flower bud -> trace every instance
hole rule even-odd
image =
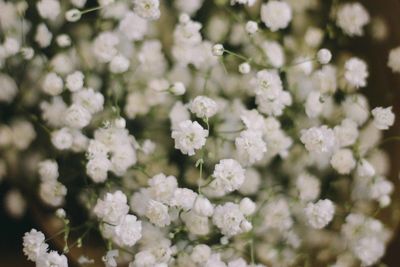
[[[79,20],[81,17],[81,12],[77,9],[71,9],[69,10],[65,13],[65,17],[67,21],[71,22],[75,22]]]

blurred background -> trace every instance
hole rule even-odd
[[[400,45],[400,0],[389,0],[379,1],[375,0],[365,1],[360,1],[367,6],[372,15],[378,15],[386,21],[389,27],[388,37],[386,42],[380,43],[375,43],[361,39],[357,41],[349,49],[368,60],[370,65],[370,74],[369,86],[365,92],[371,101],[371,107],[382,105],[386,106],[393,105],[398,120],[392,130],[387,133],[387,137],[392,136],[400,136],[400,75],[393,75],[386,65],[387,61],[387,55],[389,50]],[[7,182],[0,183],[0,226],[0,236],[1,240],[0,245],[0,266],[5,267],[17,267],[34,266],[34,263],[27,261],[22,251],[22,237],[24,233],[32,228],[41,229],[41,225],[46,222],[46,218],[39,213],[37,207],[33,209],[29,202],[25,215],[18,219],[15,219],[9,216],[4,204],[4,197],[6,192],[11,189]],[[400,185],[399,181],[400,159],[400,142],[396,141],[385,144],[385,148],[391,153],[392,167],[391,179],[396,185],[396,190],[393,200],[393,208],[390,212],[400,213]],[[398,225],[395,236],[388,248],[387,253],[383,261],[385,265],[378,266],[396,267],[400,266],[400,230]]]

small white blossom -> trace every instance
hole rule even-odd
[[[67,258],[65,255],[61,255],[59,254],[55,251],[51,251],[51,252],[43,254],[37,259],[36,266],[47,267],[68,267],[68,263]]]
[[[382,108],[384,107],[377,107],[372,110],[372,114],[374,118],[373,122],[376,128],[382,130],[386,130],[394,124],[395,120],[395,115],[392,111],[392,107]]]
[[[333,130],[328,128],[328,127],[324,125],[320,127],[313,127],[306,130],[302,130],[300,140],[305,146],[308,151],[319,154],[320,153],[330,152],[333,150],[335,143],[335,138]]]
[[[218,109],[218,106],[216,102],[212,99],[208,97],[204,96],[197,96],[190,104],[190,111],[200,118],[207,119],[213,116],[217,113]]]
[[[89,111],[85,108],[77,104],[73,104],[66,110],[65,115],[65,124],[70,127],[73,128],[77,129],[81,129],[89,125],[90,122],[92,118],[92,116]]]
[[[390,49],[389,57],[387,65],[391,68],[393,72],[398,73],[400,73],[400,46],[391,50]]]
[[[239,205],[229,202],[225,203],[225,204],[217,206],[214,213],[213,218],[213,223],[220,229],[222,234],[228,236],[233,236],[245,232],[243,227],[247,221],[243,214],[240,210]]]
[[[369,75],[367,65],[364,61],[358,58],[354,57],[346,61],[345,66],[345,72],[344,76],[348,84],[353,87],[357,88],[361,87],[365,87],[367,83],[367,79]]]
[[[253,21],[248,21],[246,24],[246,29],[247,33],[252,34],[256,33],[258,30],[258,26],[257,22]]]
[[[93,210],[97,217],[110,224],[118,225],[128,212],[130,207],[127,204],[127,198],[125,194],[120,191],[117,191],[113,193],[107,193],[103,199],[98,199],[96,204]]]
[[[331,52],[327,49],[320,49],[317,54],[317,58],[319,63],[324,65],[329,63],[331,61],[332,57],[332,56]]]
[[[146,212],[146,216],[150,221],[152,223],[159,227],[163,227],[167,226],[171,223],[171,219],[168,213],[168,207],[160,202],[152,200],[151,199],[147,206]]]
[[[80,90],[83,88],[84,82],[84,77],[83,73],[79,71],[75,71],[74,73],[68,75],[66,79],[66,86],[71,92],[75,92]]]
[[[356,162],[353,155],[352,151],[349,149],[341,149],[337,151],[333,154],[333,155],[330,162],[333,168],[336,170],[341,174],[349,174],[356,166]]]
[[[308,222],[312,227],[317,229],[321,229],[328,225],[332,220],[334,215],[335,209],[335,207],[331,200],[325,199],[324,200],[320,200],[314,204],[315,203],[309,203],[305,209],[305,213],[307,217],[308,221]]]
[[[48,159],[43,161],[38,164],[38,172],[40,177],[43,182],[48,181],[56,180],[59,177],[58,166],[57,162],[53,160]]]
[[[23,238],[23,250],[24,254],[29,258],[27,259],[35,262],[41,255],[47,253],[48,246],[45,242],[45,237],[43,233],[34,229],[33,229],[29,232],[25,233],[24,237]]]
[[[160,13],[159,4],[160,6],[159,0],[135,0],[133,1],[134,5],[134,10],[136,14],[145,19],[152,20],[156,20],[160,17]]]
[[[237,153],[241,163],[248,165],[251,165],[261,160],[267,151],[267,146],[262,137],[261,133],[257,131],[245,130],[240,133],[240,136],[235,139],[235,145],[237,149]]]
[[[44,92],[50,95],[55,96],[61,94],[61,93],[63,90],[63,80],[57,74],[52,72],[53,73],[48,73],[45,77],[43,81],[42,88]]]
[[[223,159],[216,165],[212,176],[216,179],[215,182],[219,185],[219,189],[224,191],[228,193],[233,191],[239,189],[243,183],[245,179],[245,171],[237,161],[233,159]]]
[[[271,0],[261,6],[261,19],[269,29],[273,32],[277,31],[277,30],[286,28],[289,24],[292,19],[292,10],[289,4],[284,1]]]
[[[134,245],[141,239],[142,235],[141,233],[142,229],[141,221],[137,221],[137,220],[136,216],[128,214],[122,220],[120,224],[115,227],[115,241],[121,246],[126,246],[131,247]]]
[[[175,148],[180,150],[184,154],[191,156],[195,154],[195,150],[202,148],[206,142],[206,138],[208,135],[208,131],[202,128],[198,122],[193,122],[189,120],[186,120],[179,123],[178,128],[172,132],[171,136],[175,141]]]
[[[57,0],[41,0],[35,4],[38,10],[39,14],[42,18],[51,20],[55,20],[60,13],[61,8],[60,7],[60,2]]]
[[[369,23],[370,17],[366,9],[358,1],[353,3],[347,3],[340,6],[337,15],[336,23],[347,35],[352,36],[362,36],[364,33],[363,29],[365,25]]]

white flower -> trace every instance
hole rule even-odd
[[[78,21],[81,17],[82,15],[81,11],[80,11],[77,9],[74,8],[69,10],[65,13],[65,19],[70,22],[74,22]]]
[[[40,108],[42,112],[42,117],[45,122],[50,126],[55,127],[60,127],[64,125],[64,121],[61,119],[64,115],[67,108],[67,107],[62,98],[57,96],[52,98],[50,103],[46,102],[44,102],[40,103]]]
[[[102,156],[98,157],[95,157],[95,158],[88,161],[86,165],[86,172],[89,177],[96,183],[100,183],[105,181],[106,180],[108,176],[108,172],[111,168],[111,162],[105,157],[100,157]]]
[[[161,202],[167,204],[169,203],[178,185],[176,177],[172,176],[167,176],[162,173],[160,173],[151,178],[148,182],[149,186],[149,193],[152,198],[153,199]]]
[[[43,161],[38,164],[38,172],[40,177],[43,182],[48,181],[56,180],[58,178],[59,174],[58,170],[58,166],[57,162],[53,160],[48,159]]]
[[[25,214],[27,207],[27,203],[24,197],[21,192],[17,189],[12,189],[8,191],[7,191],[5,195],[4,196],[4,207],[10,217],[14,218],[15,219],[20,219]]]
[[[363,27],[370,22],[370,17],[366,9],[358,1],[353,3],[347,3],[340,6],[337,15],[336,23],[344,32],[346,34],[350,36],[361,36],[364,34]]]
[[[66,110],[65,115],[65,121],[66,125],[72,128],[81,129],[87,126],[90,122],[92,118],[92,116],[89,111],[85,108],[77,104],[73,104]]]
[[[74,73],[68,75],[66,79],[66,86],[71,92],[75,92],[81,90],[83,87],[84,81],[84,77],[83,73],[79,71],[75,71]]]
[[[353,120],[349,119],[344,119],[340,125],[334,127],[334,131],[337,142],[337,143],[340,147],[344,147],[352,145],[356,142],[359,135],[358,126]]]
[[[211,202],[206,198],[202,196],[197,196],[197,197],[194,203],[193,210],[196,213],[201,216],[207,217],[211,217],[212,216],[214,212],[214,208]]]
[[[365,87],[367,83],[367,79],[369,75],[367,67],[367,64],[362,60],[358,58],[354,57],[346,61],[345,66],[345,72],[344,76],[348,84],[353,87],[357,88],[361,87]]]
[[[239,205],[229,202],[223,204],[216,207],[212,219],[214,224],[220,229],[222,234],[228,236],[233,236],[245,232],[243,227],[247,221],[243,214],[240,210]]]
[[[134,5],[134,12],[141,17],[145,19],[152,20],[156,20],[160,17],[159,0],[135,0],[133,1]]]
[[[150,200],[147,206],[147,207],[145,215],[150,221],[152,223],[159,227],[163,227],[167,226],[171,223],[171,219],[168,213],[168,207],[160,202],[154,200]]]
[[[335,152],[332,157],[330,162],[333,168],[339,172],[337,173],[344,174],[348,174],[355,168],[356,164],[352,151],[349,149],[340,149]]]
[[[313,127],[306,130],[302,130],[300,140],[305,146],[308,151],[319,154],[320,153],[330,152],[333,150],[335,143],[335,138],[333,130],[328,128],[328,127],[324,125],[320,127]]]
[[[52,132],[51,137],[52,144],[58,149],[61,150],[69,149],[72,146],[73,142],[73,137],[69,129],[67,128],[62,128],[62,129]]]
[[[59,254],[55,251],[51,251],[51,252],[43,254],[37,259],[36,266],[45,267],[68,267],[68,263],[67,259],[65,255],[61,255]]]
[[[194,247],[190,257],[195,263],[200,264],[207,262],[211,255],[211,248],[207,245],[203,244],[199,244]]]
[[[61,47],[67,47],[71,45],[71,38],[66,34],[62,34],[58,36],[57,36],[56,40],[57,44]]]
[[[89,89],[84,89],[77,92],[72,95],[72,99],[73,103],[78,105],[81,106],[86,109],[92,114],[94,114],[103,110],[104,100],[104,96],[99,92],[94,91],[92,88],[87,88]]]
[[[115,258],[119,256],[119,250],[108,250],[106,254],[102,259],[105,265],[105,267],[117,267],[117,262]]]
[[[364,267],[365,266],[370,266],[378,262],[380,258],[382,258],[385,252],[385,247],[384,243],[377,238],[373,237],[364,237],[357,241],[353,249],[354,253],[358,259],[360,259]]]
[[[361,125],[365,123],[369,117],[370,115],[369,109],[369,105],[368,101],[366,97],[360,94],[355,94],[357,95],[348,95],[343,103],[343,109],[347,118],[351,119],[359,125]]]
[[[20,46],[21,46],[18,40],[12,37],[6,37],[6,39],[4,41],[3,46],[7,55],[10,56],[12,56],[16,54],[20,51]]]
[[[374,166],[369,162],[365,159],[362,159],[359,163],[357,169],[357,174],[361,177],[371,177],[375,175],[376,173]]]
[[[47,204],[51,206],[56,207],[62,205],[64,201],[64,197],[65,197],[67,193],[67,189],[64,185],[59,182],[55,180],[49,180],[51,181],[46,181],[40,184],[39,191],[40,198]]]
[[[306,100],[305,106],[305,110],[308,117],[310,118],[314,118],[318,117],[323,110],[324,106],[323,104],[324,104],[321,99],[322,99],[321,93],[316,91],[311,91],[313,92],[310,92]]]
[[[391,50],[390,49],[389,57],[387,65],[391,68],[393,72],[395,72],[399,73],[400,71],[400,46]]]
[[[215,56],[222,56],[224,52],[224,48],[222,44],[215,44],[212,48],[212,54]]]
[[[93,50],[94,54],[99,61],[105,63],[110,62],[113,58],[113,57],[117,55],[118,51],[116,47],[119,43],[120,42],[118,37],[115,33],[111,32],[101,32],[95,39],[93,45]]]
[[[218,106],[216,102],[212,99],[208,97],[204,96],[197,96],[190,104],[190,111],[200,118],[207,119],[213,116],[217,113],[218,109]]]
[[[240,64],[238,68],[239,72],[242,74],[247,74],[251,71],[251,67],[249,63],[245,62],[241,64]]]
[[[283,1],[272,0],[261,6],[261,19],[269,29],[273,32],[277,31],[277,30],[286,28],[289,24],[292,19],[292,11],[290,5]]]
[[[125,57],[123,55],[119,54],[112,59],[109,66],[112,73],[121,73],[126,72],[129,68],[130,64],[129,60]]]
[[[283,90],[282,86],[282,82],[278,74],[275,72],[264,70],[257,72],[257,85],[255,90],[256,96],[256,101],[258,108],[261,112],[266,114],[275,116],[279,116],[283,114],[283,109],[287,106],[292,105],[292,100],[291,95],[287,92]]]
[[[290,229],[293,225],[293,221],[287,201],[282,198],[281,198],[268,202],[262,209],[262,215],[264,216],[264,220],[263,227],[267,229],[276,229],[281,231]]]
[[[371,112],[374,118],[373,122],[376,128],[382,130],[386,130],[394,124],[395,120],[395,115],[392,111],[392,107],[382,108],[384,107],[376,107],[378,108],[374,108]]]
[[[260,175],[258,171],[252,168],[248,168],[247,170],[246,168],[245,176],[246,178],[244,182],[238,191],[242,194],[245,195],[251,195],[255,194],[258,190],[260,185],[261,180]]]
[[[299,192],[299,196],[300,200],[308,202],[309,201],[313,201],[318,198],[318,197],[320,193],[320,188],[321,184],[319,179],[316,177],[312,175],[305,173],[303,173],[297,178],[296,183],[296,188],[297,188]]]
[[[177,188],[174,192],[171,201],[170,205],[173,206],[177,207],[186,211],[191,210],[193,207],[197,197],[197,193],[196,193],[189,189],[185,188]]]
[[[331,52],[327,49],[320,49],[317,54],[317,58],[319,63],[324,65],[329,63],[331,61],[332,57],[332,56]]]
[[[38,258],[39,257],[47,252],[48,246],[45,242],[45,237],[43,233],[34,229],[33,228],[30,232],[26,232],[24,235],[23,240],[23,250],[24,254],[29,258],[27,259],[35,262]]]
[[[263,133],[266,131],[266,123],[265,119],[257,110],[253,109],[254,110],[245,110],[241,112],[240,118],[247,129],[260,132]]]
[[[115,233],[116,235],[114,239],[118,245],[131,247],[137,243],[137,241],[141,239],[142,235],[141,233],[142,229],[141,221],[137,221],[137,220],[136,216],[128,214],[122,220],[120,224],[115,227]]]
[[[13,100],[16,95],[18,91],[17,85],[16,84],[14,80],[9,76],[5,74],[1,73],[0,74],[0,88],[1,86],[0,95],[0,102],[5,102],[9,103]]]
[[[107,193],[103,199],[98,199],[96,204],[93,210],[97,217],[103,220],[104,222],[115,225],[118,225],[128,212],[130,207],[127,204],[127,197],[122,191],[117,191],[113,193]]]
[[[41,0],[35,4],[38,10],[40,16],[45,19],[54,20],[56,19],[60,12],[60,2],[57,0]]]
[[[189,233],[195,235],[202,235],[202,236],[206,235],[210,233],[210,226],[208,217],[201,216],[194,212],[190,211],[189,212],[181,214],[181,217],[187,228]]]
[[[44,23],[38,24],[35,36],[35,40],[39,45],[42,48],[44,48],[50,45],[53,36],[52,34],[48,29]]]
[[[43,81],[42,88],[44,92],[50,95],[55,96],[60,94],[63,90],[63,81],[56,73],[52,72],[46,75]]]
[[[175,148],[181,150],[182,153],[191,156],[195,154],[195,150],[202,148],[205,145],[208,134],[208,130],[203,129],[199,123],[195,121],[193,122],[189,120],[184,121],[180,122],[176,130],[172,131],[171,135],[175,142]]]
[[[220,189],[226,192],[226,193],[231,192],[240,188],[243,183],[245,179],[245,171],[237,161],[233,159],[223,159],[216,165],[212,176],[217,180],[216,183],[220,185]]]
[[[148,28],[148,24],[146,20],[140,17],[133,12],[127,12],[124,17],[120,22],[118,27],[119,31],[123,33],[129,41],[131,41],[142,40],[147,32]]]
[[[245,216],[249,216],[253,214],[256,210],[256,205],[250,198],[246,197],[240,201],[239,206],[240,209]]]
[[[156,266],[156,261],[157,261],[154,255],[148,250],[142,250],[144,251],[139,251],[139,252],[135,254],[135,259],[134,261],[130,263],[129,267],[145,267]]]
[[[337,89],[337,71],[335,67],[331,65],[325,65],[319,70],[313,73],[313,81],[317,87],[318,90],[323,94],[330,94],[334,93]]]
[[[240,133],[240,136],[235,139],[235,144],[237,151],[238,156],[241,162],[246,165],[251,165],[261,160],[267,151],[267,146],[262,138],[262,134],[260,132],[251,130],[245,130]]]
[[[185,85],[181,82],[175,82],[175,84],[174,82],[170,88],[170,92],[177,96],[183,95],[186,91]]]
[[[261,47],[265,54],[270,65],[275,68],[279,68],[283,66],[285,62],[285,55],[284,51],[282,47],[278,42],[274,41],[266,41],[262,43]]]
[[[246,24],[245,29],[246,27],[246,32],[250,34],[254,34],[255,33],[258,31],[258,26],[257,22],[253,21],[248,21]]]
[[[313,228],[317,229],[321,229],[328,225],[332,220],[334,215],[335,209],[335,207],[331,200],[325,199],[324,200],[320,200],[314,204],[315,203],[309,203],[305,209],[305,214],[308,220],[308,222]]]

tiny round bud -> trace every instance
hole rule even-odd
[[[243,198],[240,202],[239,207],[242,213],[247,216],[252,215],[255,211],[256,209],[256,205],[250,198],[246,197],[247,198]]]
[[[81,17],[81,11],[80,11],[77,9],[72,9],[68,10],[65,14],[65,17],[67,21],[71,22],[75,22],[79,20]]]
[[[21,53],[24,59],[29,60],[33,58],[34,54],[34,50],[30,47],[24,47],[22,48],[21,49]]]
[[[56,210],[56,216],[61,219],[65,219],[66,217],[66,213],[64,209],[60,208]]]
[[[190,21],[190,18],[188,14],[184,13],[180,15],[179,20],[180,23],[185,24]]]
[[[71,45],[71,38],[66,34],[62,34],[58,36],[56,40],[58,45],[58,46],[63,47],[67,47]]]
[[[253,34],[257,32],[258,30],[258,26],[257,22],[253,21],[248,21],[245,28],[247,33],[249,34]]]
[[[183,95],[186,91],[185,85],[181,82],[176,82],[171,86],[170,90],[172,94],[173,93],[175,95],[180,96],[178,95]]]
[[[223,236],[222,238],[221,236],[220,243],[223,245],[227,245],[229,242],[229,238],[225,236]]]
[[[250,72],[251,68],[250,64],[246,62],[239,65],[239,72],[242,74],[248,74]]]
[[[320,49],[317,54],[317,58],[320,64],[327,64],[331,61],[332,57],[332,56],[331,52],[327,49]]]
[[[114,123],[116,127],[122,129],[126,127],[126,120],[124,118],[120,117],[120,118],[115,119]]]
[[[240,227],[244,232],[250,232],[248,231],[252,230],[253,226],[252,225],[249,221],[245,220],[241,222]]]
[[[212,52],[214,56],[222,56],[224,52],[224,48],[222,44],[215,44],[212,48]]]

